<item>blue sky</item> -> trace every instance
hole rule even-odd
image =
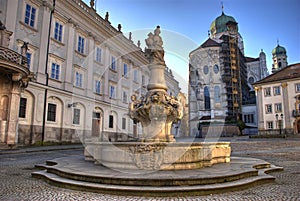
[[[122,24],[122,31],[127,37],[129,32],[133,32],[132,37],[135,43],[140,39],[143,47],[148,33],[153,30],[157,25],[161,26],[162,36],[166,53],[165,59],[168,66],[185,79],[188,77],[188,53],[203,43],[208,37],[208,31],[213,20],[221,14],[221,2],[223,2],[225,15],[233,16],[238,23],[240,33],[244,39],[245,55],[251,57],[257,57],[262,49],[266,53],[268,70],[272,68],[272,57],[271,50],[277,46],[277,39],[280,45],[286,48],[288,57],[288,63],[291,64],[300,62],[300,5],[299,0],[222,0],[123,0],[96,0],[96,10],[103,18],[108,10],[109,14],[109,19],[112,25],[116,28],[119,23]],[[89,0],[84,1],[89,5]]]

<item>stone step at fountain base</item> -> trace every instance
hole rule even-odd
[[[232,157],[230,163],[216,164],[211,167],[192,170],[162,171],[135,171],[125,170],[121,171],[109,169],[100,165],[98,166],[90,162],[84,161],[82,157],[76,156],[73,157],[63,158],[47,161],[47,165],[37,165],[38,168],[45,169],[40,171],[32,173],[32,177],[40,178],[52,184],[59,186],[77,190],[81,190],[95,192],[105,192],[119,194],[162,196],[167,195],[172,196],[187,194],[203,195],[247,188],[254,185],[267,182],[274,181],[274,177],[267,174],[273,171],[283,170],[283,168],[272,165],[262,160],[250,158]]]

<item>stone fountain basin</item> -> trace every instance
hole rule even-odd
[[[89,142],[85,144],[85,160],[90,161],[94,161],[95,164],[100,164],[109,168],[127,170],[145,170],[149,171],[154,170],[188,170],[211,166],[218,163],[226,163],[230,162],[230,155],[231,153],[230,142],[196,142],[191,143],[185,142],[110,142]]]

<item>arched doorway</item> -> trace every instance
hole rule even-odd
[[[101,136],[102,128],[102,123],[103,115],[102,110],[98,107],[96,107],[93,113],[92,124],[92,137],[99,137]]]

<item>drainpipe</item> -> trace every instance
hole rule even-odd
[[[51,29],[52,22],[52,18],[55,8],[55,1],[57,0],[53,0],[52,11],[51,9],[49,25],[48,36],[47,47],[46,58],[45,73],[46,79],[45,86],[44,101],[43,119],[42,130],[42,146],[44,143],[45,133],[46,115],[47,99],[48,89],[48,81],[49,77],[48,70],[48,58],[50,41]]]

